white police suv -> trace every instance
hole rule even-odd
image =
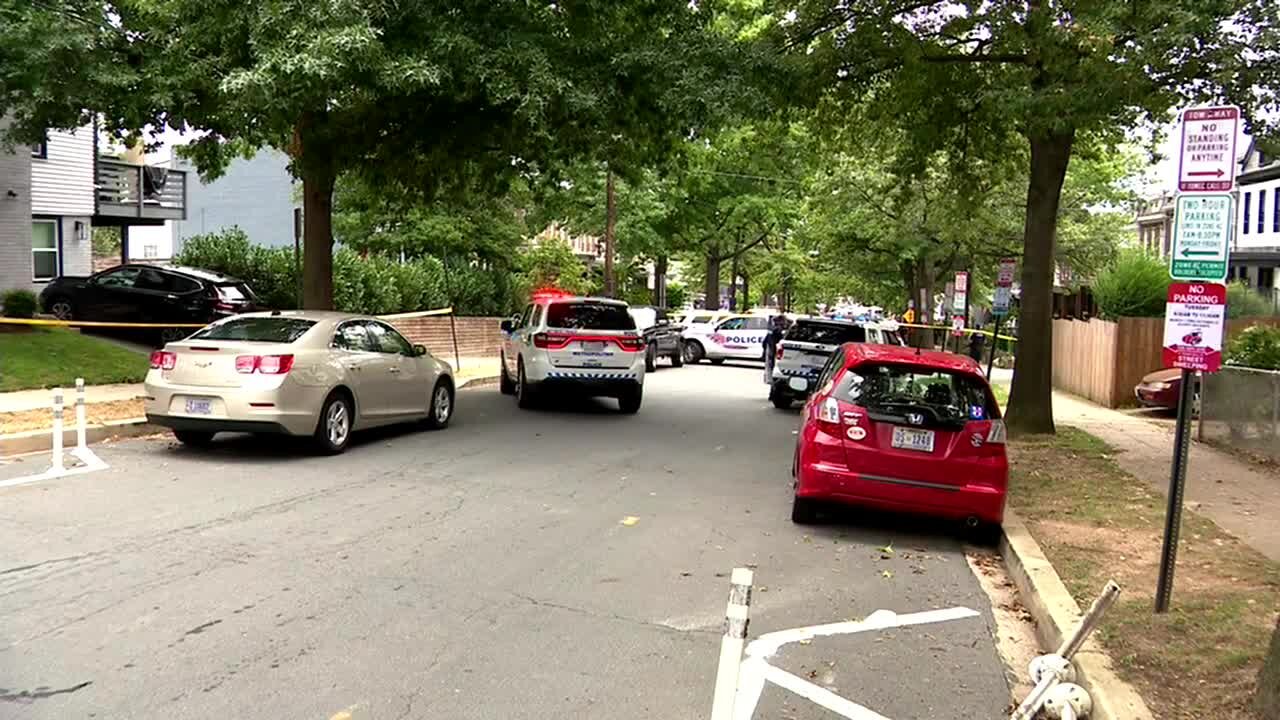
[[[516,395],[520,408],[534,407],[539,398],[555,393],[580,394],[617,398],[622,413],[636,413],[641,406],[645,367],[645,342],[624,302],[610,299],[573,296],[545,292],[537,293],[521,315],[501,323],[504,337],[501,353],[500,388],[503,393]]]
[[[899,334],[899,325],[893,321],[858,321],[817,318],[799,318],[786,332],[776,349],[770,382],[769,400],[778,408],[787,409],[796,400],[805,398],[815,390],[815,382],[832,353],[842,345],[848,342],[905,345]]]
[[[769,317],[762,315],[733,315],[713,325],[692,326],[683,333],[686,362],[696,363],[704,359],[716,364],[722,363],[727,359],[764,360],[764,341],[769,333]]]

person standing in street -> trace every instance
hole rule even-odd
[[[786,317],[782,315],[776,315],[770,318],[770,330],[764,341],[764,358],[765,362],[764,379],[765,384],[772,384],[772,372],[775,362],[776,350],[785,332],[787,321]]]

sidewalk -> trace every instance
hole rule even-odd
[[[1190,449],[1184,502],[1272,560],[1280,561],[1280,489],[1280,472],[1268,470],[1224,452],[1194,441]],[[1102,407],[1072,395],[1054,392],[1055,423],[1077,427],[1098,437],[1119,451],[1114,458],[1121,468],[1164,493],[1168,492],[1173,446],[1173,428]]]
[[[52,408],[53,389],[36,389],[4,393],[0,393],[0,413],[24,412]],[[86,386],[86,402],[91,404],[129,400],[142,396],[145,392],[141,383],[126,384],[94,385]],[[64,405],[69,408],[74,407],[76,393],[74,384],[63,388],[63,397]]]

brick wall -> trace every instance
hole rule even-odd
[[[499,325],[501,318],[493,317],[455,317],[459,355],[464,356],[498,356],[502,340]],[[388,320],[413,343],[425,345],[433,354],[452,360],[454,351],[451,337],[450,320],[449,316],[429,316],[424,317]]]

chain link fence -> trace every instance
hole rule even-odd
[[[1201,441],[1212,442],[1230,449],[1280,461],[1280,372],[1224,366],[1220,372],[1202,375],[1198,436]]]

